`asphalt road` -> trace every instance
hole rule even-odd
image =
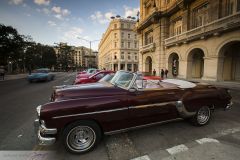
[[[161,159],[165,157],[171,156],[169,148],[180,145],[187,146],[188,150],[202,150],[195,144],[202,144],[195,140],[198,140],[204,138],[213,138],[220,143],[222,148],[225,145],[231,146],[229,150],[236,150],[236,153],[240,153],[240,98],[240,89],[232,90],[234,104],[232,109],[228,111],[217,111],[213,113],[213,116],[209,125],[202,127],[195,127],[185,121],[179,121],[166,124],[149,127],[128,132],[109,136],[105,136],[101,143],[91,152],[81,155],[74,155],[67,153],[59,142],[52,146],[46,147],[38,146],[36,143],[36,138],[33,126],[33,122],[36,117],[35,109],[38,105],[49,101],[53,85],[72,84],[75,73],[58,73],[54,81],[43,83],[33,83],[29,84],[25,79],[12,80],[0,82],[0,120],[1,124],[0,135],[0,152],[5,151],[50,151],[60,159],[73,160],[77,159],[102,160],[126,160],[140,157],[145,160],[154,159]],[[211,147],[216,149],[216,146],[205,144],[204,148]],[[182,154],[179,159],[186,159]],[[206,159],[213,159],[210,154]],[[217,150],[216,153],[221,151]]]

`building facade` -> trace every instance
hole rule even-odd
[[[58,43],[60,44],[56,47],[54,47],[54,48],[56,55],[58,64],[59,63],[62,63],[59,61],[63,58],[68,59],[70,69],[71,68],[92,68],[92,67],[96,68],[97,66],[97,52],[95,52],[92,50],[83,46],[78,47],[72,46],[68,46],[67,43]],[[63,55],[61,54],[65,54],[69,56],[62,57]],[[64,53],[67,52],[69,53]],[[60,65],[61,68],[61,64]]]
[[[104,68],[108,70],[113,70],[115,71],[120,70],[137,71],[138,69],[138,55],[139,49],[138,42],[137,33],[133,31],[134,26],[135,28],[136,21],[130,19],[114,18],[110,23],[108,27],[106,32],[104,33],[99,45],[98,62],[98,64],[99,68],[103,69]]]
[[[200,79],[218,81],[240,81],[240,0],[140,0],[140,20],[136,26],[136,29],[139,35],[139,70],[145,72],[151,73],[154,68],[158,74],[160,69],[169,69],[169,76],[190,79]]]
[[[97,52],[95,52],[92,50],[90,50],[90,49],[83,46],[79,47],[73,47],[73,54],[74,52],[73,56],[74,64],[77,68],[96,68],[97,66]]]

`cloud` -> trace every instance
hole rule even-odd
[[[23,3],[23,0],[9,0],[9,4],[13,5],[11,4],[15,5],[18,5]]]
[[[60,14],[61,12],[61,7],[54,6],[53,8],[52,6],[52,11],[57,14]]]
[[[72,13],[67,9],[62,9],[61,7],[57,6],[53,6],[51,10],[52,10],[52,12],[56,15],[54,17],[58,18],[56,19],[61,19],[62,21],[63,17],[70,15]]]
[[[115,15],[113,12],[107,12],[103,14],[102,12],[98,11],[95,12],[95,13],[90,16],[90,18],[94,21],[99,23],[102,24],[108,23],[111,19],[111,17]]]
[[[49,26],[56,26],[56,23],[52,21],[49,21],[47,22]]]
[[[126,17],[131,16],[132,17],[136,17],[138,12],[140,9],[141,8],[134,8],[126,6],[123,6],[124,10],[124,16]]]
[[[71,40],[76,39],[79,35],[80,37],[80,35],[83,31],[83,29],[79,27],[73,27],[71,28],[70,29],[70,30],[64,33],[63,40],[68,41],[66,40]]]
[[[34,0],[34,3],[38,5],[46,5],[46,6],[50,4],[50,0]]]

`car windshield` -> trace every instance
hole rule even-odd
[[[95,69],[90,69],[86,72],[89,74],[94,73]]]
[[[134,77],[134,74],[129,72],[123,71],[118,71],[115,75],[110,82],[112,84],[122,88],[128,88],[132,81]]]
[[[40,70],[34,70],[33,73],[48,73],[50,71],[46,70],[42,70],[38,69]]]
[[[112,73],[105,75],[101,80],[100,78],[99,82],[108,82],[112,79],[115,74],[113,73]]]

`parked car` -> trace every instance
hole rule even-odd
[[[134,73],[123,71],[118,71],[110,82],[100,82],[93,85],[81,85],[76,88],[56,89],[51,98],[51,102],[37,107],[37,113],[38,117],[35,121],[35,125],[38,129],[38,135],[39,143],[43,145],[52,145],[60,137],[66,149],[73,153],[83,153],[92,150],[99,142],[103,135],[112,134],[150,125],[173,121],[183,119],[188,119],[198,126],[202,126],[208,124],[212,115],[212,111],[216,109],[228,109],[232,106],[231,97],[227,89],[221,88],[206,84],[189,82],[184,80],[168,79],[160,81],[158,80],[142,80]]]
[[[54,80],[55,76],[56,75],[49,71],[51,70],[47,68],[42,68],[40,69],[34,70],[33,73],[32,72],[29,76],[28,74],[27,80],[31,83],[31,82],[44,81],[49,81]]]
[[[100,71],[98,69],[94,68],[89,68],[89,69],[76,73],[79,74],[93,74],[97,72],[98,71]]]
[[[75,85],[78,84],[93,83],[97,82],[98,81],[106,75],[110,73],[114,73],[114,71],[107,71],[103,70],[105,71],[100,71],[94,74],[89,76],[76,78],[74,83]]]

